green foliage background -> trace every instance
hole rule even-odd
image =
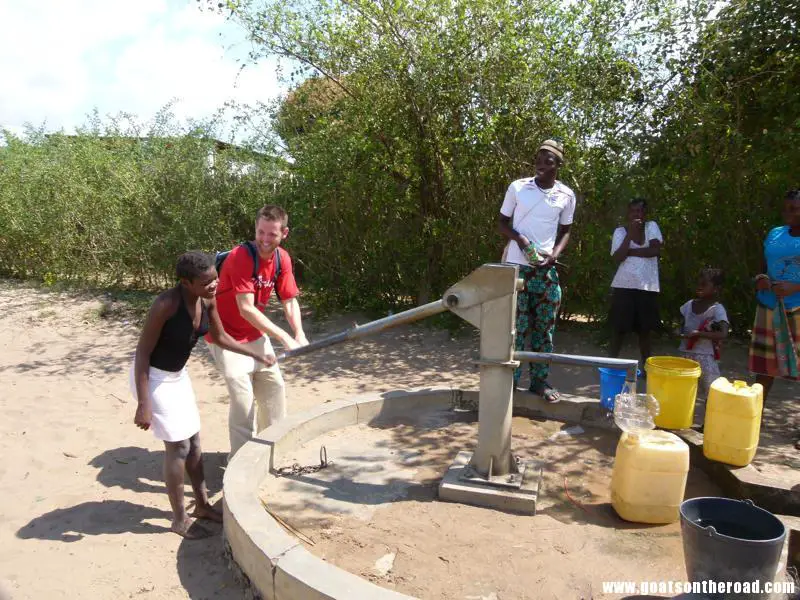
[[[113,120],[105,125],[96,118],[90,127],[73,136],[30,131],[23,139],[5,131],[6,147],[0,147],[0,272],[4,276],[39,279],[47,283],[64,280],[88,284],[152,289],[172,282],[176,258],[188,249],[220,250],[249,237],[256,208],[274,191],[282,164],[274,158],[224,147],[218,149],[206,126],[182,131],[168,112],[163,113],[151,129],[143,133],[129,127],[122,128]],[[239,164],[253,164],[252,173],[240,177]]]
[[[188,248],[222,249],[250,236],[255,209],[268,202],[282,203],[291,213],[289,247],[319,308],[387,310],[429,301],[481,263],[499,260],[504,243],[496,231],[496,216],[510,180],[530,175],[537,144],[552,135],[564,139],[567,161],[560,177],[579,194],[571,245],[564,256],[565,314],[604,319],[614,269],[609,254],[611,237],[631,196],[645,196],[666,238],[661,264],[664,313],[667,318],[692,294],[697,272],[704,264],[723,267],[729,280],[723,298],[736,330],[748,329],[752,315],[752,275],[759,270],[763,235],[780,221],[781,200],[787,189],[798,185],[800,113],[800,45],[798,31],[799,0],[735,0],[710,19],[708,3],[698,0],[592,0],[576,3],[500,0],[232,0],[221,6],[253,42],[253,61],[275,54],[284,61],[292,92],[274,104],[249,109],[240,116],[255,132],[274,131],[276,146],[266,154],[218,149],[213,169],[208,166],[214,127],[199,125],[182,130],[166,117],[144,133],[95,121],[77,136],[9,135],[0,150],[0,269],[4,275],[147,287],[169,281],[175,257]],[[237,175],[236,160],[254,163],[253,172]]]

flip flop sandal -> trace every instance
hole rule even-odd
[[[544,382],[539,384],[531,384],[530,391],[542,397],[547,402],[553,404],[560,401],[560,393],[548,383]]]

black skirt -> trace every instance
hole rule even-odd
[[[653,331],[661,328],[658,300],[659,293],[635,289],[619,288],[612,288],[612,296],[609,320],[611,327],[620,333]]]

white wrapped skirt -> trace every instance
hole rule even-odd
[[[179,372],[166,371],[150,366],[149,371],[149,389],[152,402],[152,419],[150,428],[157,439],[170,442],[182,441],[190,438],[200,431],[200,419],[194,392],[188,372],[185,367]],[[130,372],[130,386],[133,397],[138,401],[135,382],[133,366]]]

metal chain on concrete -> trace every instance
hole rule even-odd
[[[328,467],[334,461],[328,461],[326,448],[323,444],[320,449],[320,465],[314,465],[302,466],[296,462],[290,466],[277,469],[276,472],[281,476],[292,476],[309,474],[317,472]]]

